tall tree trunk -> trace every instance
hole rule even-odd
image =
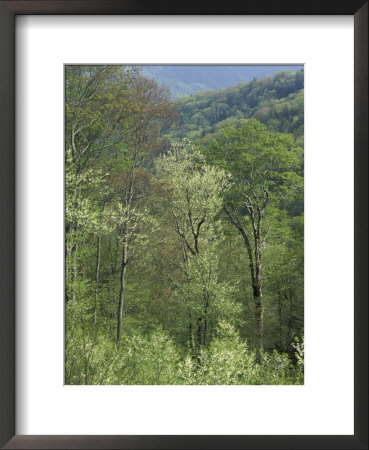
[[[131,216],[131,211],[133,199],[133,187],[134,183],[133,172],[131,174],[131,181],[129,185],[128,191],[125,196],[126,214],[123,229],[123,245],[122,254],[121,269],[120,286],[120,290],[118,308],[117,336],[118,349],[120,346],[121,342],[122,326],[123,308],[125,292],[125,284],[126,270],[128,258],[128,245],[129,223]]]
[[[257,326],[256,334],[258,346],[262,350],[264,346],[263,338],[264,336],[264,308],[262,294],[262,290],[261,285],[256,285],[253,290],[253,294],[255,305],[256,326]]]
[[[89,383],[88,372],[89,374],[89,367],[87,353],[86,344],[85,329],[83,325],[82,327],[83,345],[83,350],[84,368],[84,379],[85,385],[88,385]]]
[[[204,313],[204,321],[203,340],[203,344],[205,347],[206,343],[207,334],[208,324],[208,317],[209,299],[209,295],[210,294],[206,293],[206,297]]]
[[[261,254],[260,239],[258,235],[255,239],[255,283],[253,287],[253,293],[255,305],[255,309],[257,326],[257,337],[258,347],[263,350],[264,344],[263,340],[264,336],[264,309],[262,293],[262,269]]]
[[[71,254],[73,254],[72,273],[72,301],[75,301],[76,298],[75,287],[77,279],[77,266],[78,244],[78,240],[74,246],[73,246],[71,250]],[[79,208],[80,201],[81,195],[81,183],[79,183],[78,188],[78,192],[76,201],[74,205],[75,209]],[[78,230],[78,225],[75,223],[72,227],[72,230],[75,234]]]
[[[192,320],[191,313],[189,313],[189,333],[190,347],[192,358],[194,358],[196,357],[196,353],[194,337],[193,330]]]
[[[202,345],[203,341],[203,332],[202,317],[199,317],[197,320],[197,333],[198,349],[200,349]]]
[[[74,302],[76,299],[76,295],[75,290],[77,278],[77,259],[78,247],[78,243],[76,243],[72,250],[73,254],[72,274],[72,301]]]
[[[99,236],[98,239],[97,253],[96,260],[95,281],[95,302],[94,317],[94,321],[93,322],[95,326],[97,322],[98,305],[99,307],[98,300],[99,279],[100,262],[101,246],[101,236]]]
[[[118,313],[117,336],[117,342],[119,348],[121,343],[122,326],[123,308],[125,292],[125,281],[127,261],[128,247],[126,240],[123,245],[122,256],[121,274],[120,281],[120,291],[119,298]]]
[[[241,224],[238,218],[233,216],[225,207],[224,210],[230,221],[239,231],[243,239],[247,251],[249,262],[249,270],[253,292],[253,297],[255,308],[256,330],[257,345],[262,350],[264,346],[264,307],[262,293],[262,270],[261,231],[262,215],[260,211],[258,218],[256,218],[252,207],[248,206],[247,208],[252,223],[253,233],[254,252],[248,235],[245,229]]]
[[[202,317],[199,317],[197,320],[197,360],[199,364],[201,364],[200,353],[202,345],[203,334],[203,330]]]
[[[291,290],[290,289],[289,295],[285,294],[285,298],[289,301],[289,310],[288,323],[287,327],[288,329],[287,334],[288,338],[288,342],[287,346],[290,346],[291,342],[293,338],[293,298]]]
[[[280,347],[281,351],[285,351],[285,346],[283,340],[283,317],[282,296],[282,292],[279,291],[279,293],[277,297],[278,301],[277,305],[278,311],[279,331],[279,337]]]

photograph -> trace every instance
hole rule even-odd
[[[65,293],[64,318],[65,341],[64,384],[72,385],[304,385],[304,65],[199,65],[65,64],[64,72],[65,195],[64,199]]]
[[[1,194],[0,409],[0,448],[147,449],[241,449],[368,449],[368,207],[368,96],[368,0],[274,1],[217,2],[209,1],[167,2],[35,0],[0,0],[0,166]]]

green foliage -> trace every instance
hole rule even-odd
[[[287,354],[279,353],[275,350],[271,353],[263,353],[261,357],[258,374],[257,380],[257,384],[266,385],[286,385],[295,384],[295,380],[296,380],[293,366],[292,366]]]
[[[121,370],[119,376],[119,384],[138,384],[145,385],[168,384],[176,384],[177,374],[177,365],[179,358],[177,351],[173,342],[162,330],[158,329],[150,335],[146,336],[137,335],[130,338],[126,338],[123,344],[123,357],[120,363]]]
[[[204,156],[187,139],[180,142],[173,142],[168,153],[161,158],[157,160],[157,171],[159,178],[170,186],[171,194],[170,206],[173,210],[180,214],[184,208],[188,208],[187,216],[189,211],[194,219],[206,219],[210,217],[214,217],[222,205],[222,193],[227,189],[229,176],[222,170],[220,170],[207,164]]]
[[[272,133],[256,119],[250,120],[241,128],[225,127],[218,138],[212,141],[205,147],[204,151],[210,161],[223,168],[227,168],[236,182],[234,188],[237,189],[239,185],[244,186],[249,186],[250,190],[265,187],[268,191],[285,189],[289,181],[297,182],[297,174],[290,170],[297,168],[299,162],[293,148],[293,141],[290,136],[278,133]]]
[[[102,330],[92,326],[92,317],[93,313],[89,299],[88,292],[84,291],[82,296],[78,295],[76,301],[67,303],[66,308],[65,365],[65,384],[114,384],[114,371],[119,357],[116,351],[116,347],[102,331]],[[77,283],[80,285],[84,283]]]
[[[304,382],[304,336],[302,336],[302,338],[295,337],[295,341],[292,345],[295,351],[295,355],[297,363],[296,372],[296,384],[303,384]]]
[[[124,337],[121,348],[117,350],[115,343],[108,339],[101,333],[92,328],[86,329],[86,324],[69,331],[66,337],[66,384],[132,384],[137,385],[176,384],[177,376],[177,369],[179,357],[173,341],[159,328],[146,337],[138,334]]]
[[[66,66],[66,124],[65,227],[66,233],[65,384],[139,384],[145,385],[180,384],[302,384],[304,380],[304,349],[303,336],[303,157],[302,141],[303,73],[284,73],[213,93],[206,92],[181,100],[180,133],[169,127],[175,116],[167,89],[145,78],[139,69],[114,66]],[[261,303],[263,310],[263,341],[260,347],[260,320]],[[188,138],[198,138],[200,133],[203,139],[201,144],[193,144]],[[163,132],[166,136],[183,135],[181,140],[163,139]]]
[[[217,338],[213,340],[208,349],[203,351],[200,358],[201,362],[198,376],[201,381],[197,384],[221,384],[225,385],[240,384],[254,384],[257,370],[255,353],[249,350],[246,342],[242,340],[234,328],[228,322],[221,322],[218,327],[217,334]]]
[[[303,138],[304,122],[304,79],[303,70],[293,72],[280,72],[274,75],[252,81],[216,91],[208,91],[200,92],[192,96],[186,96],[178,99],[178,110],[180,114],[180,121],[168,131],[168,136],[172,139],[187,137],[193,140],[205,137],[207,139],[215,137],[220,129],[227,124],[238,128],[244,124],[245,119],[254,118],[263,123],[273,132],[290,133],[296,138]]]

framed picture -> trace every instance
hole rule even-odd
[[[1,61],[1,247],[1,369],[0,443],[6,448],[367,448],[367,220],[368,142],[367,63],[368,5],[364,1],[320,2],[275,2],[155,4],[120,1],[4,1],[0,3]]]

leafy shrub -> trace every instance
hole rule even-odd
[[[179,358],[177,351],[172,341],[162,329],[160,327],[150,335],[145,337],[138,335],[125,338],[120,353],[119,368],[117,374],[119,384],[157,385],[176,384],[177,370],[177,365]]]
[[[246,342],[242,341],[235,329],[229,324],[223,321],[218,325],[217,336],[211,343],[209,348],[201,350],[198,363],[188,358],[181,364],[179,372],[180,376],[185,384],[218,385],[247,384],[254,384],[255,378],[257,371],[255,353],[249,350]]]

